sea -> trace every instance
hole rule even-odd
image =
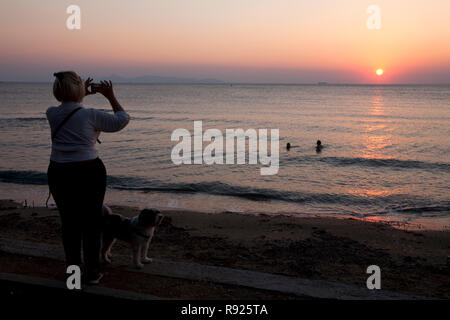
[[[179,210],[189,210],[222,214],[234,213],[349,218],[386,222],[398,226],[414,225],[420,228],[443,229],[450,228],[450,85],[327,85],[230,84],[115,84],[116,96],[131,118],[129,125],[118,133],[102,133],[97,148],[108,172],[108,186],[105,201],[111,204]],[[0,83],[0,199],[13,199],[29,206],[44,206],[48,193],[46,172],[48,166],[51,146],[49,126],[45,114],[47,107],[59,105],[52,94],[52,83]],[[170,139],[175,129],[184,128],[194,135],[194,121],[202,121],[203,130],[218,129],[225,134],[226,129],[279,129],[279,172],[274,175],[261,175],[261,164],[175,164],[170,156],[177,142]],[[98,94],[84,98],[83,106],[112,112],[105,98]],[[317,139],[322,141],[323,149],[319,153],[315,148]],[[289,151],[285,147],[288,142],[293,146]],[[203,142],[202,149],[210,143]]]

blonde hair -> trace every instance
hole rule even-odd
[[[56,77],[53,86],[53,93],[56,99],[61,102],[81,102],[85,95],[85,87],[83,81],[79,75],[72,71],[63,71],[52,74]]]

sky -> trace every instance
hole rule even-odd
[[[42,0],[38,1],[18,0],[1,0],[0,5],[0,81],[51,81],[53,72],[61,70],[73,70],[85,76],[105,76],[113,74],[129,77],[148,75],[203,78],[214,78],[229,82],[277,83],[315,83],[321,81],[336,83],[450,83],[450,1],[446,0],[237,0],[94,0]],[[70,30],[66,27],[67,7],[73,3],[81,8],[81,30]],[[369,29],[365,23],[371,15],[366,9],[375,3],[381,10],[381,29]],[[375,73],[380,67],[385,71],[381,77]]]

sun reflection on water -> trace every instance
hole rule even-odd
[[[394,157],[390,155],[385,151],[392,145],[392,136],[390,133],[392,130],[391,121],[385,118],[387,114],[381,88],[375,89],[372,101],[367,111],[367,118],[362,119],[361,137],[362,141],[362,145],[360,157],[368,159],[389,159]],[[349,193],[357,196],[369,198],[376,197],[384,197],[400,192],[393,189],[383,187],[378,184],[369,185],[353,188],[346,191]]]
[[[375,93],[368,111],[368,115],[372,118],[364,120],[364,125],[362,129],[363,136],[363,147],[361,157],[365,158],[380,159],[392,158],[393,157],[388,155],[383,151],[392,145],[392,140],[391,142],[392,135],[388,133],[392,130],[389,126],[389,121],[387,121],[383,118],[377,118],[386,115],[386,110],[382,93],[382,89],[375,89]]]

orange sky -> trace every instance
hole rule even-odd
[[[450,83],[450,0],[380,0],[376,1],[354,0],[320,0],[310,1],[288,0],[195,0],[127,1],[115,0],[77,1],[45,0],[41,1],[3,0],[0,4],[0,80],[49,80],[52,73],[60,69],[73,69],[83,74],[137,76],[148,74],[165,76],[212,77],[228,81],[271,82],[310,82],[324,81],[346,83]],[[67,30],[65,23],[68,16],[65,11],[69,4],[78,4],[81,9],[81,30]],[[375,3],[381,7],[382,30],[370,30],[366,27],[367,7]],[[376,68],[383,68],[385,73],[381,78],[375,75]]]

